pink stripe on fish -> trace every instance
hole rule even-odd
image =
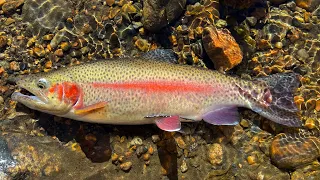
[[[138,81],[134,82],[133,80],[133,82],[111,83],[92,83],[92,86],[96,88],[116,89],[129,90],[135,89],[139,90],[143,90],[147,92],[185,92],[204,93],[213,93],[213,92],[218,90],[218,88],[207,84],[202,84],[194,82],[169,81]]]

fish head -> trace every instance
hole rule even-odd
[[[246,82],[239,90],[240,93],[247,103],[247,106],[257,112],[258,111],[259,111],[270,106],[272,102],[272,96],[271,92],[269,88],[265,82],[257,81],[253,82]]]
[[[71,78],[67,75],[64,76],[58,73],[52,72],[54,73],[42,73],[25,76],[26,77],[17,78],[16,83],[22,90],[21,92],[15,92],[11,95],[12,99],[21,103],[30,108],[51,114],[58,115],[63,115],[69,112],[72,108],[78,101],[80,97],[80,89],[77,84],[70,82]],[[24,95],[23,92],[27,92]]]

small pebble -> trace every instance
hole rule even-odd
[[[107,0],[105,1],[108,6],[112,6],[115,2],[115,0]]]
[[[45,50],[44,49],[39,47],[35,47],[33,50],[34,54],[39,57],[44,57],[45,55]]]
[[[60,48],[64,51],[68,51],[71,47],[70,43],[66,42],[62,42],[60,45]]]
[[[150,159],[151,155],[147,153],[143,155],[143,159],[144,161],[148,161]]]
[[[24,62],[22,62],[19,64],[20,70],[26,70],[28,68],[28,64]]]
[[[143,143],[142,139],[138,137],[134,137],[130,142],[129,145],[130,143],[130,147],[135,145],[138,146],[142,145]]]
[[[153,155],[154,151],[153,147],[151,145],[148,149],[148,153],[152,155]]]
[[[249,127],[249,123],[248,120],[244,119],[243,118],[240,122],[240,124],[241,126],[246,128]]]
[[[10,62],[10,70],[15,71],[19,71],[20,69],[18,62],[14,61]]]
[[[120,156],[115,153],[114,152],[111,156],[111,159],[113,163],[117,161],[119,157]]]
[[[139,40],[135,41],[135,45],[136,45],[138,49],[144,52],[148,51],[150,46],[150,42],[149,44],[148,41],[144,39],[137,39]]]
[[[306,127],[311,130],[312,129],[314,129],[316,125],[314,119],[310,118],[308,118],[305,123],[305,127]]]
[[[257,18],[253,16],[251,17],[247,17],[246,19],[248,23],[251,27],[255,26],[257,22]]]
[[[139,158],[140,156],[148,151],[148,148],[147,147],[142,145],[143,146],[139,146],[136,150],[136,153]]]
[[[46,62],[44,67],[48,69],[51,69],[52,67],[52,60],[51,62],[50,60]]]
[[[188,168],[187,164],[185,160],[183,160],[180,168],[182,173],[183,173],[187,172]]]
[[[176,134],[174,137],[177,144],[179,148],[184,149],[187,147],[187,146],[182,137],[180,134]]]
[[[127,162],[120,164],[120,169],[126,172],[130,171],[130,170],[132,167],[132,162]]]
[[[152,139],[153,143],[156,143],[160,141],[160,139],[159,135],[152,135]]]
[[[281,42],[276,42],[275,45],[276,48],[281,49],[282,49],[283,45],[283,43]]]
[[[45,35],[41,38],[44,40],[45,40],[49,41],[53,39],[54,35],[55,34],[48,34],[46,35]]]
[[[124,156],[119,156],[118,161],[122,163],[123,161],[124,163],[125,157]]]
[[[15,22],[15,19],[11,18],[7,18],[7,19],[4,24],[5,25],[7,26]]]
[[[221,165],[223,162],[223,157],[224,153],[222,145],[217,143],[213,143],[215,144],[209,145],[208,150],[208,159],[211,164],[215,166],[217,165]]]
[[[7,44],[7,40],[6,36],[0,36],[0,48],[2,48],[6,46]]]
[[[301,50],[298,50],[297,54],[299,57],[299,59],[303,60],[307,60],[305,59],[309,58],[309,56],[308,52],[304,49],[299,49]]]
[[[319,98],[316,102],[316,106],[315,110],[319,112],[320,110],[320,100]]]
[[[256,157],[254,156],[248,156],[247,159],[248,163],[251,165],[256,163]]]
[[[63,50],[61,49],[57,49],[54,53],[55,55],[59,57],[63,57],[64,53],[63,55]]]

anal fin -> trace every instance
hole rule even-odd
[[[84,115],[92,112],[96,110],[104,108],[107,104],[107,102],[99,102],[94,104],[78,109],[77,109],[73,112],[77,115]]]
[[[239,122],[239,114],[236,107],[234,106],[230,106],[232,107],[223,107],[209,112],[203,115],[203,117],[202,117],[205,122],[215,125],[237,125]]]
[[[181,128],[181,123],[179,117],[180,116],[169,116],[171,117],[166,117],[159,119],[158,119],[155,121],[157,126],[161,129],[165,131],[169,131],[170,132],[175,131],[179,131]]]

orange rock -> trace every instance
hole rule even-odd
[[[204,29],[202,38],[205,50],[208,55],[214,64],[215,68],[218,70],[226,71],[233,68],[234,67],[240,63],[241,63],[243,57],[242,52],[239,46],[231,34],[227,29],[223,29],[219,30],[213,26],[209,26],[205,28]]]
[[[0,67],[0,75],[2,75],[5,71],[6,70],[2,67]]]
[[[304,98],[300,96],[295,96],[294,99],[294,101],[299,110],[301,110],[301,106],[303,102],[304,104]]]
[[[295,167],[310,163],[319,157],[320,157],[319,149],[320,143],[320,139],[314,136],[310,136],[302,133],[296,134],[289,134],[279,133],[274,139],[271,143],[270,152],[271,159],[276,166],[280,168],[289,169],[294,169]]]
[[[311,12],[312,11],[317,8],[320,3],[320,1],[318,0],[296,0],[296,5],[301,8],[305,9]]]
[[[109,6],[112,6],[115,2],[115,0],[106,0],[106,4]]]
[[[320,99],[316,101],[316,109],[315,107],[316,111],[320,111]]]

